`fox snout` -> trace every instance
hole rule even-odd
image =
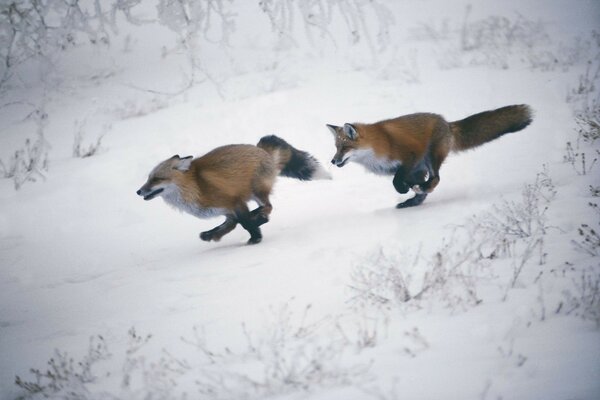
[[[348,155],[340,154],[336,153],[330,162],[334,165],[340,168],[344,166],[347,162],[349,160],[349,156]]]
[[[159,188],[155,189],[151,188],[148,184],[144,184],[140,189],[136,191],[136,194],[142,197],[147,201],[152,199],[154,198],[162,192],[164,191],[164,188]]]

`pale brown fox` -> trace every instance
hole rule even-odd
[[[267,222],[272,209],[269,196],[278,174],[303,180],[324,179],[331,178],[314,157],[293,147],[277,136],[267,136],[262,138],[256,146],[242,144],[228,145],[217,148],[198,158],[174,156],[160,163],[150,172],[147,182],[136,193],[148,201],[160,195],[171,206],[200,218],[206,218],[223,215],[227,218],[221,225],[200,234],[201,239],[207,241],[217,241],[235,228],[239,222],[250,234],[249,244],[259,243],[262,238],[260,226]],[[251,200],[256,201],[259,205],[254,211],[249,211],[247,203]]]

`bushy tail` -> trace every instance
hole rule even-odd
[[[279,175],[304,180],[327,179],[331,179],[330,175],[313,156],[306,152],[296,149],[284,140],[274,135],[262,137],[256,146],[266,151],[274,157],[279,169]]]
[[[511,105],[494,110],[482,112],[468,117],[462,120],[449,123],[454,139],[453,151],[457,151],[464,150],[473,148],[493,140],[505,134],[518,131],[523,129],[531,123],[532,119],[532,111],[528,105]]]

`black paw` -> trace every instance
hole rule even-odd
[[[410,184],[409,186],[406,181],[408,171],[402,166],[400,166],[396,172],[392,181],[393,185],[397,192],[404,194],[408,192],[410,188]]]
[[[252,219],[256,226],[260,226],[268,222],[269,220],[270,219],[266,216],[262,214],[258,214]]]
[[[210,231],[200,232],[200,238],[201,240],[209,242],[209,241],[213,240],[213,232]]]
[[[427,197],[427,193],[422,193],[424,194],[417,194],[413,197],[403,202],[396,205],[396,208],[401,209],[420,205],[425,199]]]
[[[268,216],[263,213],[263,208],[262,206],[250,212],[250,219],[252,223],[256,226],[260,226],[268,222],[269,220]]]
[[[262,236],[255,236],[250,238],[247,243],[249,245],[257,244],[261,242],[262,240]]]
[[[410,190],[410,186],[405,182],[394,182],[394,187],[398,193],[402,194],[406,194]]]

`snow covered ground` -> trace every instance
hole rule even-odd
[[[17,191],[11,178],[0,180],[0,398],[170,399],[174,398],[241,399],[600,399],[600,269],[598,239],[582,223],[598,231],[598,164],[598,143],[579,137],[574,114],[599,95],[600,39],[592,33],[600,19],[600,5],[595,1],[506,1],[450,2],[432,1],[378,1],[392,18],[387,39],[376,35],[383,18],[367,20],[361,40],[352,45],[341,22],[334,19],[326,36],[306,36],[297,10],[293,43],[277,37],[256,5],[225,2],[236,23],[227,52],[218,52],[220,46],[201,47],[203,67],[194,86],[177,94],[190,76],[185,51],[160,58],[161,48],[175,40],[162,25],[139,26],[126,41],[126,27],[107,49],[74,48],[57,59],[56,71],[45,81],[23,79],[2,92],[0,158],[4,162],[41,127],[49,145],[46,178],[24,183]],[[280,177],[275,188],[271,221],[263,227],[263,243],[246,246],[247,233],[239,227],[219,243],[202,243],[197,234],[222,222],[217,219],[199,220],[172,210],[159,199],[144,203],[135,193],[156,163],[174,154],[198,156],[224,143],[255,143],[265,134],[276,134],[318,158],[332,172],[332,181],[303,182]],[[369,122],[419,111],[440,113],[450,121],[499,106],[527,103],[536,111],[532,126],[471,151],[450,156],[441,170],[441,183],[421,207],[399,210],[393,206],[408,195],[397,195],[389,179],[369,174],[356,164],[334,169],[328,163],[335,151],[326,123]],[[86,146],[103,134],[99,153],[87,158],[72,157],[73,137],[79,128]],[[380,41],[387,47],[370,51],[364,33],[370,31],[374,49]],[[47,117],[41,122],[30,112],[42,106]],[[154,5],[135,11],[146,16],[156,12]]]

